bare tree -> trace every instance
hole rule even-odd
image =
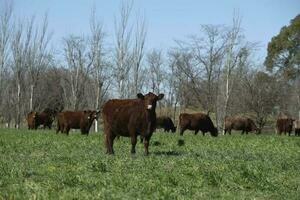
[[[139,92],[141,91],[142,85],[140,80],[141,78],[140,74],[141,72],[141,67],[142,61],[144,54],[145,43],[146,35],[145,18],[141,18],[143,19],[141,21],[137,21],[135,36],[133,49],[132,53],[133,67],[133,75],[134,79],[133,81],[134,85],[133,89],[134,87],[133,95],[135,95]]]
[[[198,97],[200,97],[200,94],[198,88],[194,87],[197,85],[196,81],[198,81],[191,76],[193,76],[190,70],[191,68],[192,57],[191,54],[187,53],[187,52],[176,49],[174,50],[169,52],[170,64],[170,65],[172,76],[176,77],[176,79],[169,79],[170,83],[174,84],[172,87],[175,95],[176,103],[179,102],[180,108],[184,110],[187,106],[192,98],[189,97],[193,96],[199,101]],[[191,89],[193,94],[198,94],[196,95],[191,95]]]
[[[26,65],[31,35],[30,28],[27,29],[27,33],[25,32],[24,34],[24,27],[21,22],[19,24],[14,26],[14,30],[13,32],[11,48],[12,48],[12,62],[11,67],[14,74],[15,86],[16,87],[14,95],[15,103],[16,107],[15,112],[15,124],[16,128],[20,128],[21,112],[21,96],[24,89],[22,90],[21,86],[23,85],[24,87],[24,75],[26,72]]]
[[[161,50],[155,50],[155,49],[148,53],[147,58],[148,67],[150,72],[151,86],[151,90],[156,93],[160,93],[161,91],[162,83],[165,77],[165,72],[163,68],[163,56]]]
[[[198,37],[198,35],[189,36],[186,41],[176,41],[178,48],[180,52],[181,56],[177,56],[177,65],[178,69],[188,77],[188,87],[191,88],[192,94],[195,98],[197,102],[202,109],[207,110],[214,111],[216,114],[217,124],[219,119],[217,108],[218,108],[218,95],[221,70],[224,58],[226,43],[225,36],[224,34],[225,30],[224,26],[202,25],[201,28],[201,32]]]
[[[92,54],[87,50],[85,38],[81,37],[77,37],[72,35],[64,39],[65,46],[64,49],[64,54],[67,64],[69,72],[69,77],[65,80],[67,84],[65,84],[64,93],[67,94],[69,89],[65,85],[69,85],[71,89],[71,92],[69,100],[72,109],[78,110],[84,100],[84,90],[86,82],[90,73],[94,58]]]
[[[223,74],[225,84],[224,93],[222,93],[223,99],[223,104],[220,105],[219,114],[222,121],[225,122],[225,116],[229,114],[228,109],[230,104],[230,100],[232,96],[232,92],[236,84],[237,78],[239,76],[239,72],[242,68],[246,66],[245,64],[249,57],[251,51],[254,47],[256,45],[245,41],[244,36],[241,29],[241,18],[238,16],[233,18],[233,24],[231,28],[227,31],[225,41],[226,39],[225,56]],[[223,130],[224,123],[222,125]]]
[[[200,79],[204,87],[202,86],[202,96],[206,99],[203,103],[204,108],[211,111],[215,110],[214,106],[215,98],[215,90],[214,86],[219,85],[216,82],[217,78],[220,74],[220,70],[222,63],[225,51],[225,44],[223,32],[225,28],[221,26],[207,25],[202,25],[201,29],[204,36],[201,37],[193,36],[190,39],[190,46],[191,52],[195,60],[195,68],[196,75],[193,77]]]
[[[258,71],[251,74],[247,74],[244,78],[243,85],[245,89],[241,97],[242,97],[241,101],[243,101],[246,105],[247,110],[255,113],[255,118],[258,125],[261,130],[265,125],[269,116],[271,115],[274,108],[278,102],[279,98],[280,90],[279,84],[277,83],[276,78],[272,76],[267,74],[268,73]]]
[[[30,89],[30,98],[29,109],[32,110],[34,109],[33,104],[34,96],[34,92],[37,85],[38,79],[40,78],[40,74],[48,67],[52,57],[51,53],[48,49],[48,45],[52,34],[48,34],[48,25],[47,14],[44,19],[43,23],[40,29],[34,27],[34,18],[32,18],[28,29],[28,33],[33,36],[30,37],[32,37],[29,43],[28,55],[26,64],[28,69]]]
[[[128,90],[127,92],[126,87],[127,81],[129,76],[128,76],[131,68],[131,64],[130,47],[131,43],[130,39],[131,33],[132,32],[130,27],[129,26],[129,19],[132,8],[132,3],[130,4],[131,3],[124,4],[124,2],[121,6],[120,11],[120,18],[118,22],[115,18],[115,31],[116,43],[114,57],[114,74],[117,87],[117,92],[120,98],[124,98],[124,97],[128,96]]]
[[[9,56],[10,52],[9,51],[9,41],[11,36],[12,26],[12,19],[13,7],[12,2],[5,1],[5,2],[0,4],[0,55],[0,98],[2,101],[2,95],[5,88],[4,82],[3,81],[5,70],[7,70],[8,66]],[[1,100],[0,102],[0,107],[1,105]]]
[[[105,33],[104,33],[102,24],[97,21],[96,18],[95,14],[95,10],[93,10],[92,13],[90,24],[91,33],[90,44],[90,51],[93,56],[93,65],[92,63],[93,72],[95,79],[96,92],[95,107],[96,110],[100,110],[101,107],[104,102],[104,98],[107,93],[108,88],[110,85],[110,81],[109,77],[110,71],[107,69],[110,67],[108,63],[105,59],[105,54],[106,54],[104,46]],[[96,118],[95,123],[95,132],[98,132],[98,121]]]

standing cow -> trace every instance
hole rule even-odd
[[[80,129],[82,134],[88,135],[89,133],[90,128],[94,120],[98,117],[99,113],[100,112],[94,111],[86,110],[84,111],[68,111],[62,112],[57,114],[57,128],[56,133],[60,132],[65,133],[69,135],[70,128],[71,129]]]
[[[162,117],[157,117],[156,124],[156,128],[163,128],[165,133],[166,132],[172,131],[173,134],[176,130],[176,127],[175,127],[173,122],[170,117],[164,116],[160,116]]]
[[[37,113],[36,118],[36,123],[35,125],[37,129],[40,125],[43,125],[44,130],[47,126],[50,130],[52,128],[52,124],[55,118],[56,112],[54,110],[47,108],[45,110],[40,113]]]
[[[255,124],[250,118],[240,117],[225,117],[225,129],[224,134],[228,133],[227,132],[231,135],[231,130],[239,130],[243,131],[240,133],[242,134],[254,131],[257,133],[259,133],[260,132],[256,125]]]
[[[36,129],[36,125],[34,124],[36,124],[36,120],[37,112],[33,111],[31,111],[31,112],[27,114],[26,120],[28,125],[28,129]]]
[[[290,137],[292,131],[293,125],[293,123],[295,120],[291,118],[279,118],[278,120],[277,118],[276,124],[276,128],[277,134],[281,135],[283,132],[286,136],[286,133],[288,133]]]
[[[296,120],[295,122],[294,120],[295,135],[296,136],[300,136],[300,120]]]
[[[209,116],[209,113],[205,114],[206,113],[194,113],[196,114],[181,113],[179,117],[179,123],[180,131],[180,135],[183,135],[184,131],[187,130],[194,130],[195,132],[195,136],[199,131],[200,130],[204,136],[206,132],[210,132],[211,135],[215,137],[218,136],[218,130],[214,125],[212,121]]]
[[[104,126],[105,142],[108,154],[114,154],[113,146],[113,142],[116,136],[120,135],[126,137],[131,137],[131,145],[132,143],[131,153],[136,153],[135,148],[137,141],[137,136],[140,135],[144,139],[144,143],[145,155],[149,154],[148,148],[150,139],[156,127],[156,114],[155,110],[157,101],[161,100],[164,96],[164,94],[159,94],[158,96],[150,92],[146,95],[140,94],[142,93],[137,94],[137,99],[123,99],[125,100],[116,99],[110,100],[104,104],[102,113]]]

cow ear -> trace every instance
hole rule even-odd
[[[140,93],[138,93],[137,95],[137,99],[138,98],[143,100],[144,99],[144,95]]]
[[[161,100],[164,96],[164,94],[160,94],[157,96],[157,100]]]

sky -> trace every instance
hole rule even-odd
[[[251,42],[259,42],[261,48],[258,52],[261,61],[266,56],[267,50],[267,45],[273,36],[277,35],[282,27],[289,24],[290,20],[300,13],[300,0],[135,0],[133,2],[132,19],[140,18],[141,16],[145,16],[147,23],[147,38],[146,42],[147,49],[158,48],[166,50],[170,47],[175,46],[174,39],[183,39],[189,35],[198,34],[202,24],[223,25],[231,25],[234,12],[238,12],[242,20],[242,27],[247,40]],[[53,33],[52,44],[62,44],[62,38],[71,34],[76,35],[89,35],[89,21],[92,8],[96,7],[96,16],[102,23],[107,36],[107,40],[109,44],[113,44],[114,34],[114,23],[115,19],[118,15],[122,0],[14,0],[14,6],[15,16],[23,20],[34,15],[38,24],[46,13],[48,14],[49,28]]]

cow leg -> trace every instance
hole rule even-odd
[[[148,151],[149,145],[150,137],[146,136],[148,137],[144,137],[144,148],[145,152],[144,153],[146,156],[149,155],[149,149]]]
[[[180,135],[182,136],[184,132],[186,129],[184,128],[180,128]]]
[[[65,127],[64,129],[64,133],[67,133],[65,134],[69,135],[70,128],[69,127]]]
[[[58,134],[58,133],[61,129],[59,121],[57,119],[57,125],[56,134]]]
[[[140,143],[143,143],[143,139],[144,140],[142,135],[140,135]]]
[[[134,154],[136,153],[135,147],[137,142],[137,136],[136,135],[132,135],[131,138],[131,145],[132,143],[131,153]]]
[[[81,133],[82,135],[86,135],[87,133],[85,129],[83,128],[81,128]]]
[[[113,146],[113,142],[116,136],[117,135],[115,135],[111,132],[107,133],[106,132],[105,138],[106,136],[105,140],[106,138],[106,144],[107,152],[105,153],[110,154],[114,154]]]
[[[197,135],[199,131],[198,129],[194,131],[196,132],[193,134]]]

